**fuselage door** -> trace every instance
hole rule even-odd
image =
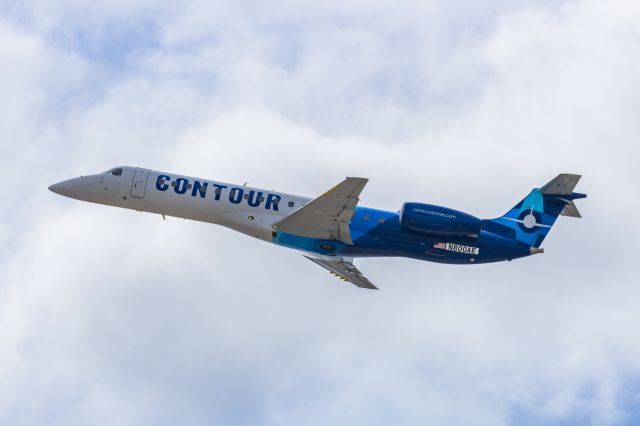
[[[136,168],[134,174],[130,193],[132,197],[140,198],[144,198],[148,179],[150,171],[147,169],[140,168]]]

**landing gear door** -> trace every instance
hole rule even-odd
[[[148,179],[150,171],[148,169],[136,168],[134,174],[130,194],[132,197],[139,198],[144,198]]]

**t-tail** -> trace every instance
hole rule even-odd
[[[483,221],[482,230],[529,245],[532,254],[542,252],[539,248],[559,215],[581,218],[581,216],[574,202],[577,199],[586,198],[585,194],[573,192],[581,176],[572,174],[561,174],[540,188],[533,189],[529,195],[501,217]]]

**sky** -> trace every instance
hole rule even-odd
[[[5,0],[0,2],[0,165],[2,169],[0,240],[0,425],[427,425],[634,425],[640,423],[640,278],[637,267],[638,147],[640,96],[640,7],[636,1],[361,1],[149,1]],[[492,265],[452,266],[394,258],[357,260],[356,264],[382,291],[372,292],[344,284],[293,251],[276,247],[217,226],[85,203],[54,195],[46,187],[60,180],[105,170],[117,165],[132,165],[222,181],[242,183],[313,197],[349,176],[369,177],[360,204],[395,211],[407,200],[444,205],[486,218],[500,216],[528,193],[562,172],[583,174],[578,190],[590,195],[578,204],[584,219],[560,218],[545,242],[543,255]]]

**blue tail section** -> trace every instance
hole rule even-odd
[[[573,191],[580,177],[577,175],[561,174],[546,185],[539,189],[534,189],[521,201],[501,217],[483,221],[482,230],[488,232],[523,243],[531,247],[539,248],[560,214],[575,217],[581,217],[573,201],[587,196]]]

